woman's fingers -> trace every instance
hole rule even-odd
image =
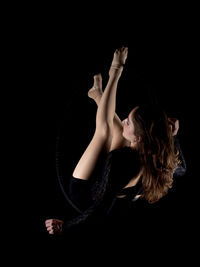
[[[54,234],[55,230],[53,227],[54,226],[49,226],[48,225],[47,230],[49,233],[50,234]]]
[[[61,220],[53,219],[49,219],[45,221],[45,225],[49,234],[53,234],[57,232],[57,233],[61,233],[62,231],[62,227],[63,221]]]
[[[174,124],[178,119],[176,118],[168,117],[168,121]]]
[[[52,224],[53,220],[54,219],[49,219],[45,221],[45,224],[46,226]]]
[[[175,136],[176,135],[179,129],[179,120],[176,118],[168,118],[170,129],[171,127],[172,135]]]
[[[56,219],[49,219],[45,221],[45,225],[47,226],[59,223],[62,223],[63,221]]]
[[[47,226],[47,231],[49,231],[54,230],[53,226],[49,226],[48,228]]]

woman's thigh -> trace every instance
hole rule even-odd
[[[112,141],[112,135],[106,134],[108,135],[99,133],[96,131],[91,141],[83,154],[74,170],[72,176],[81,179],[86,180],[90,179],[91,176],[102,154],[106,154],[109,152]]]

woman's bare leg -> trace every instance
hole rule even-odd
[[[123,125],[121,120],[117,114],[115,113],[113,121],[113,135],[110,151],[117,148],[122,148],[122,147],[130,145],[128,141],[123,138],[122,133],[123,129]],[[99,105],[101,98],[103,94],[102,87],[102,77],[100,73],[92,77],[94,78],[94,82],[93,86],[88,92],[88,96],[96,102],[97,106]]]
[[[88,96],[94,100],[96,102],[97,106],[99,105],[101,98],[103,94],[102,87],[102,78],[101,74],[98,74],[94,76],[94,84],[92,88],[88,91]],[[120,130],[120,133],[123,126],[122,122],[116,113],[114,115],[114,125],[113,136],[117,131],[117,134]]]
[[[115,113],[117,85],[122,72],[122,68],[121,66],[125,63],[127,55],[127,48],[122,48],[115,51],[111,67],[109,74],[109,79],[98,106],[96,117],[96,129],[93,137],[91,141],[78,163],[73,173],[73,177],[88,180],[91,176],[97,163],[99,158],[104,150],[107,154],[110,150],[113,134],[113,121]]]

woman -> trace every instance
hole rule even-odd
[[[92,214],[97,211],[103,216],[109,213],[116,199],[130,196],[135,200],[139,198],[143,198],[150,203],[154,203],[167,194],[168,190],[172,187],[173,179],[173,175],[178,165],[178,154],[175,148],[174,141],[174,137],[178,130],[178,120],[168,119],[165,112],[157,106],[143,106],[132,109],[127,118],[122,122],[115,113],[117,85],[127,58],[128,52],[128,47],[122,47],[115,51],[109,73],[109,80],[103,93],[102,88],[102,79],[100,74],[94,76],[94,86],[88,91],[88,96],[95,100],[98,106],[96,117],[96,129],[93,137],[74,170],[70,183],[69,193],[72,201],[79,209],[81,214],[65,224],[66,229],[76,224],[82,222]],[[64,225],[62,220],[50,219],[45,222],[47,230],[49,234],[62,233]]]

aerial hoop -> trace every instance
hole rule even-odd
[[[63,159],[64,155],[63,154],[62,145],[61,130],[59,130],[56,139],[56,170],[57,176],[59,183],[60,186],[62,191],[65,198],[72,208],[76,210],[79,214],[81,214],[83,213],[72,201],[68,195],[67,190],[66,192],[66,187],[67,179],[65,176],[63,168]]]

